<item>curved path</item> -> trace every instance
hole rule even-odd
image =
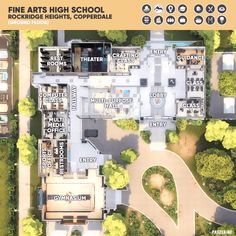
[[[236,225],[236,211],[233,211],[220,206],[206,195],[195,179],[191,172],[182,159],[176,154],[167,150],[161,151],[150,151],[149,146],[142,143],[140,143],[139,158],[131,165],[127,167],[130,177],[129,191],[123,192],[122,199],[122,203],[131,207],[141,212],[153,221],[156,226],[161,230],[165,236],[191,236],[195,235],[195,212],[198,212],[202,216],[209,220],[220,224],[223,223],[230,223]],[[177,190],[178,212],[178,221],[177,226],[175,223],[162,209],[145,191],[142,186],[142,177],[145,171],[149,168],[158,165],[164,167],[170,171],[174,178]]]

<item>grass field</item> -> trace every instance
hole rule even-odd
[[[0,188],[0,235],[3,236],[7,236],[6,227],[8,223],[8,192],[5,186],[6,186],[6,182],[8,177],[8,167],[6,162],[8,157],[8,153],[7,146],[5,145],[0,145]]]

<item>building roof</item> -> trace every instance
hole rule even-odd
[[[223,54],[222,61],[223,59],[223,70],[234,70],[234,55],[232,54]]]
[[[225,97],[224,100],[224,113],[227,114],[231,114],[235,113],[235,98]]]

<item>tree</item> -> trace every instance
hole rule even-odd
[[[133,46],[139,46],[143,48],[146,42],[146,38],[142,35],[138,35],[133,37],[132,36],[131,43]]]
[[[10,33],[10,38],[9,42],[8,49],[10,55],[13,59],[17,59],[18,57],[19,50],[18,52],[19,44],[19,34],[17,30],[11,30]]]
[[[207,59],[211,59],[213,55],[214,51],[214,34],[215,34],[214,30],[194,30],[196,31],[191,31],[192,33],[201,37],[204,41],[204,42],[206,49],[206,55]]]
[[[139,129],[139,125],[138,121],[137,121],[133,119],[118,119],[120,120],[115,120],[114,123],[120,128],[124,130],[138,131],[137,130]]]
[[[38,46],[42,46],[40,45],[47,46],[52,46],[53,44],[53,35],[52,31],[44,30],[28,30],[24,31],[24,37],[28,40],[29,44],[30,51],[31,50],[37,50]]]
[[[111,160],[107,160],[104,165],[102,171],[106,178],[106,182],[109,187],[113,189],[121,189],[125,187],[129,182],[129,180],[128,171],[124,169],[121,165],[117,164],[115,161]]]
[[[37,150],[35,147],[37,143],[35,136],[30,136],[29,134],[25,134],[20,137],[17,142],[17,147],[19,150],[20,159],[24,165],[30,165],[34,163],[37,158]]]
[[[82,235],[80,231],[78,230],[74,230],[71,234],[71,236],[81,236]]]
[[[20,100],[18,104],[18,109],[20,114],[26,116],[30,117],[35,115],[36,111],[36,106],[35,102],[32,98],[28,97],[25,98]]]
[[[124,150],[119,154],[122,156],[120,156],[122,160],[129,164],[133,163],[138,157],[139,155],[137,151],[131,148],[127,148],[129,149]]]
[[[142,130],[144,131],[140,131],[140,135],[143,140],[144,140],[144,142],[148,144],[151,143],[151,133],[152,135],[151,131],[147,130]]]
[[[29,217],[24,218],[22,222],[22,224],[23,236],[41,236],[43,232],[43,224],[37,219],[33,219],[33,218],[29,216]]]
[[[214,49],[215,51],[218,47],[219,49],[220,43],[220,39],[221,41],[220,36],[220,32],[216,30],[214,32]]]
[[[177,119],[176,122],[176,126],[180,132],[181,131],[182,131],[186,130],[188,123],[189,122],[185,119]]]
[[[231,35],[230,40],[231,43],[234,48],[236,45],[236,30],[234,30]]]
[[[167,134],[167,138],[168,142],[172,143],[170,144],[175,144],[179,142],[179,138],[178,134],[174,131],[168,131]]]
[[[127,233],[126,224],[125,226],[125,221],[121,214],[117,213],[113,213],[112,215],[107,216],[103,223],[103,235],[106,236],[125,236]]]
[[[235,97],[236,95],[236,73],[235,73],[232,71],[224,71],[220,73],[219,86],[219,90],[221,95],[224,96],[231,96]]]
[[[216,233],[210,234],[213,236],[232,236],[236,235],[236,230],[234,225],[224,223],[224,224],[218,227],[216,231],[218,232]]]
[[[225,151],[212,148],[213,149],[208,149],[202,152],[197,153],[195,156],[197,171],[201,176],[215,179],[224,181],[232,179],[234,175],[234,164],[230,157]]]
[[[211,120],[207,123],[205,135],[206,140],[210,142],[215,141],[222,141],[225,135],[227,128],[228,130],[229,124],[227,122],[219,120]]]
[[[236,148],[236,128],[231,127],[226,130],[224,138],[222,144],[224,147],[225,148],[227,149]]]
[[[224,201],[228,203],[232,206],[233,209],[236,209],[236,189],[231,189],[233,190],[228,190],[224,195]]]
[[[104,31],[98,31],[99,36],[104,37],[105,37],[111,41],[113,42],[117,42],[117,43],[121,44],[125,42],[126,42],[127,38],[127,35],[126,30],[106,30]]]

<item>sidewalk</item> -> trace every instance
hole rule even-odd
[[[30,51],[27,47],[27,40],[23,37],[23,33],[24,32],[20,31],[19,38],[19,99],[25,98],[25,97],[30,95],[30,81],[31,76],[30,71]],[[22,220],[28,215],[28,211],[30,208],[31,203],[30,202],[30,167],[23,165],[19,160],[19,172],[18,176],[19,192],[19,204],[18,208],[19,214],[19,236],[23,235],[22,234]],[[30,130],[30,118],[21,116],[19,116],[19,136],[26,133]]]

